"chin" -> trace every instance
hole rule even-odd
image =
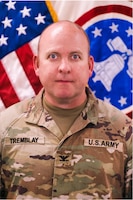
[[[62,95],[57,95],[57,98],[63,99],[67,99],[71,98],[71,95],[67,95],[66,94]]]
[[[68,99],[72,98],[73,95],[71,94],[61,93],[57,93],[59,94],[55,95],[57,98],[62,99]]]

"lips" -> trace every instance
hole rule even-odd
[[[70,79],[57,79],[54,81],[59,82],[74,82]]]
[[[56,82],[67,83],[72,82],[74,81],[68,80],[56,80]]]

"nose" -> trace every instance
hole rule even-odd
[[[58,69],[60,73],[66,73],[66,74],[71,72],[71,65],[68,60],[64,59],[66,60],[61,60],[60,64],[59,65]]]

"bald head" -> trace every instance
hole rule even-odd
[[[58,107],[67,108],[72,108],[76,106],[80,105],[85,101],[86,97],[85,88],[88,82],[88,80],[92,73],[94,64],[93,57],[89,53],[89,44],[88,39],[85,33],[81,27],[74,23],[67,21],[61,21],[52,24],[45,29],[41,35],[39,42],[38,56],[34,56],[34,68],[37,76],[39,76],[41,82],[45,89],[45,96],[47,100]]]
[[[60,33],[60,37],[63,33],[63,35],[66,34],[71,38],[72,34],[73,34],[75,38],[77,34],[81,34],[81,39],[85,38],[84,39],[83,42],[87,42],[86,43],[88,47],[88,54],[90,51],[90,44],[89,39],[87,35],[83,29],[82,28],[82,27],[77,24],[70,21],[65,20],[61,20],[63,21],[60,21],[53,23],[46,28],[45,28],[40,37],[38,45],[38,51],[40,51],[42,44],[45,43],[46,40],[53,34],[53,35],[57,34],[58,36]],[[55,39],[56,41],[56,36]]]

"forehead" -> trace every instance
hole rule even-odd
[[[81,45],[81,43],[86,45],[89,46],[88,41],[88,39],[86,35],[82,29],[76,25],[72,23],[57,23],[50,25],[42,34],[40,38],[39,45],[40,46],[44,45],[43,46],[43,47],[49,45],[47,46],[51,46],[55,44],[59,44],[66,45],[72,43],[76,45],[77,44]]]

